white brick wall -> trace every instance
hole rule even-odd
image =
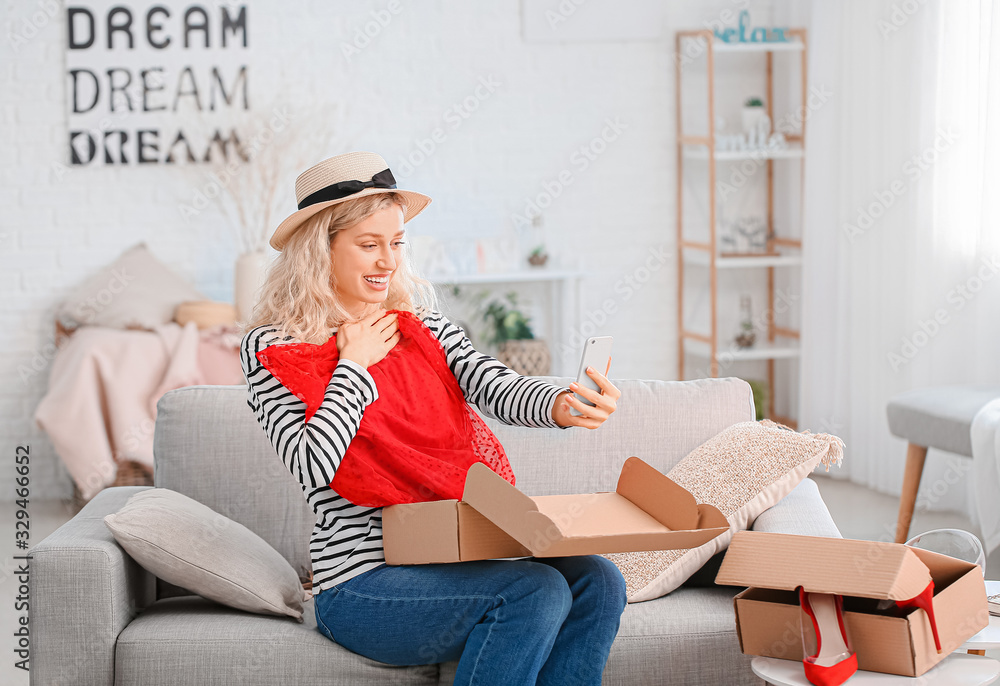
[[[573,34],[573,16],[560,26],[566,42],[526,42],[522,36],[522,6],[517,0],[408,2],[359,54],[347,61],[340,50],[389,0],[346,3],[259,1],[248,7],[251,106],[265,114],[275,102],[297,110],[345,107],[339,149],[315,150],[315,160],[350,149],[375,149],[400,171],[437,127],[447,134],[422,164],[396,178],[436,199],[411,228],[447,240],[457,253],[472,251],[476,239],[513,231],[512,217],[564,170],[572,170],[573,180],[545,211],[544,232],[554,266],[578,261],[590,274],[583,286],[584,310],[596,310],[610,297],[618,309],[596,333],[616,335],[615,374],[621,378],[674,378],[676,365],[675,208],[673,31],[701,25],[724,9],[745,5],[739,0],[670,2],[658,40],[583,40]],[[235,243],[216,206],[187,223],[178,210],[202,182],[188,170],[164,167],[66,168],[65,9],[60,8],[23,46],[0,39],[0,279],[0,342],[5,383],[0,391],[0,500],[11,500],[14,445],[31,445],[33,498],[69,497],[72,484],[48,440],[30,418],[45,391],[50,363],[22,383],[16,371],[53,340],[53,313],[58,302],[88,275],[142,239],[155,254],[212,299],[231,301]],[[618,119],[627,127],[584,171],[573,166],[573,152],[600,136],[607,121]],[[661,245],[670,256],[649,281],[626,299],[615,287]],[[47,3],[4,2],[5,37],[20,31]],[[501,83],[466,119],[454,119],[453,105],[474,94],[481,77]],[[771,20],[772,1],[751,2],[755,23]],[[284,182],[285,212],[293,208],[293,177]],[[525,253],[538,241],[525,229],[520,247]],[[542,307],[545,291],[535,293]]]

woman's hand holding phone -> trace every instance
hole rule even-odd
[[[572,382],[569,387],[574,393],[564,392],[557,396],[553,412],[553,419],[558,426],[579,426],[590,429],[597,429],[617,408],[617,401],[621,396],[621,391],[604,375],[610,370],[610,357],[603,375],[592,367],[586,367],[586,373],[601,389],[601,393]],[[594,407],[582,402],[573,393],[595,403]],[[571,412],[571,408],[576,409],[580,414],[575,416]]]
[[[387,314],[385,310],[380,309],[359,321],[345,324],[338,329],[336,341],[340,358],[353,361],[366,369],[382,360],[401,338],[399,331],[396,313]]]

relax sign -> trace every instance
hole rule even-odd
[[[244,155],[234,125],[239,112],[249,110],[247,57],[247,6],[225,3],[200,5],[165,2],[140,7],[107,0],[100,0],[83,5],[67,6],[67,92],[70,158],[71,165],[117,165],[195,163]]]

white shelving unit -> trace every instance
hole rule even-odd
[[[796,159],[804,157],[804,151],[801,146],[796,144],[785,149],[758,151],[715,151],[714,159],[718,161],[737,161],[751,159]],[[688,145],[684,146],[683,156],[687,159],[696,160],[708,160],[708,148],[702,145]]]
[[[806,47],[804,39],[801,41],[790,41],[782,43],[778,42],[750,43],[727,43],[720,41],[714,42],[713,50],[717,53],[744,53],[767,52],[801,52],[805,51]],[[794,31],[804,36],[804,29]],[[713,37],[709,36],[709,41],[713,41]]]
[[[715,133],[715,92],[716,58],[731,60],[730,55],[764,54],[766,62],[766,88],[765,105],[768,116],[774,122],[774,53],[800,53],[802,107],[806,108],[807,84],[807,36],[805,28],[788,29],[789,43],[727,43],[716,40],[710,30],[678,31],[675,44],[677,123],[678,357],[678,378],[685,379],[687,357],[706,360],[708,376],[718,377],[721,364],[743,361],[764,361],[767,365],[767,377],[770,393],[765,416],[793,427],[797,425],[795,417],[775,415],[775,361],[789,360],[796,364],[800,356],[799,331],[775,323],[775,271],[802,267],[802,239],[775,234],[775,163],[786,164],[804,161],[804,121],[798,132],[784,135],[789,144],[784,150],[717,151]],[[767,243],[764,255],[720,255],[717,237],[717,202],[716,191],[717,165],[751,159],[758,161],[767,169]],[[767,307],[772,316],[766,318],[766,334],[748,349],[721,339],[718,320],[719,270],[764,270],[767,278]],[[704,54],[707,64],[707,135],[688,135],[683,129],[683,55]],[[708,240],[697,241],[686,239],[684,228],[684,186],[685,165],[707,165],[708,193]],[[709,332],[689,329],[685,316],[685,269],[706,277],[710,305]],[[701,49],[685,52],[686,41],[698,41]]]
[[[778,255],[772,256],[765,255],[761,256],[717,256],[715,262],[716,269],[750,268],[793,266],[800,266],[802,262],[801,255]],[[688,264],[708,267],[711,263],[710,255],[704,251],[694,251],[684,250],[683,260]]]
[[[797,344],[779,344],[771,342],[756,343],[752,348],[738,348],[734,346],[720,349],[716,354],[720,359],[728,357],[734,361],[768,360],[775,359],[790,359],[799,357],[799,349]],[[685,347],[688,354],[707,358],[711,355],[710,344],[706,342],[689,338],[685,340]]]

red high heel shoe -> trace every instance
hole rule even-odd
[[[798,589],[800,605],[812,622],[816,638],[816,653],[810,656],[806,643],[806,633],[803,628],[803,662],[805,675],[809,682],[817,686],[838,686],[848,680],[858,669],[856,654],[849,645],[843,618],[842,597],[838,595],[807,593],[801,585]]]
[[[896,605],[900,608],[916,607],[922,609],[927,613],[930,623],[937,653],[941,653],[942,649],[937,629],[933,606],[933,599],[934,583],[932,579],[926,588],[917,596],[908,600],[896,601]]]

